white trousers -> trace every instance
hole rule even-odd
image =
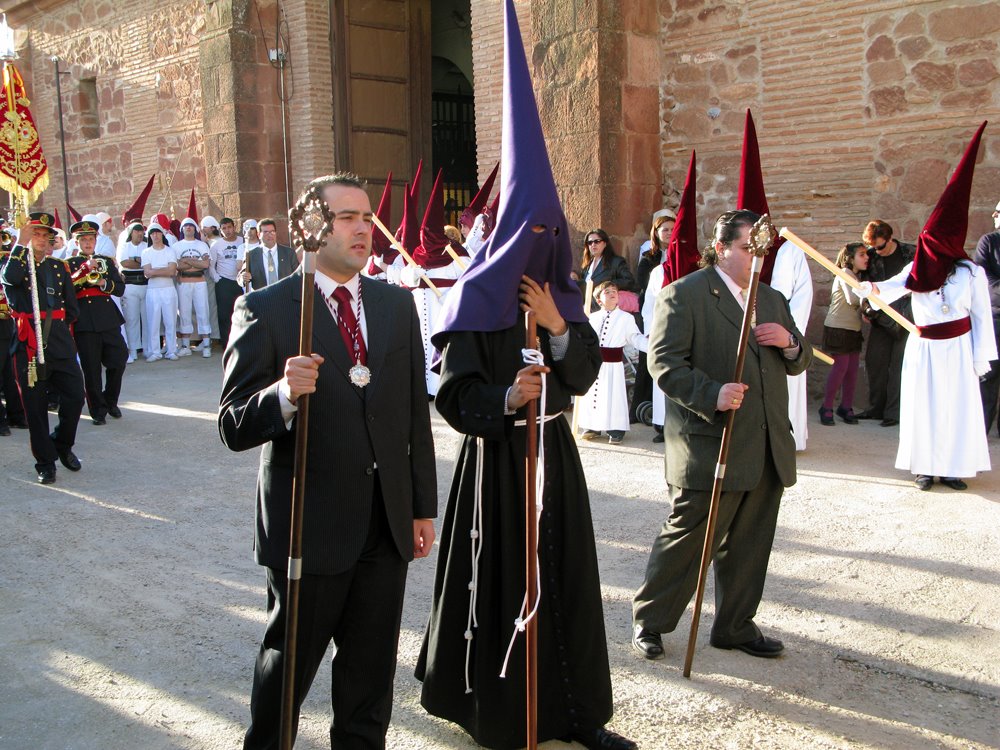
[[[173,285],[166,287],[147,287],[146,300],[147,319],[148,325],[145,352],[147,357],[160,352],[159,333],[162,325],[166,342],[166,354],[176,354],[176,335],[177,293]]]
[[[148,330],[146,299],[147,285],[127,284],[125,288],[122,300],[122,311],[125,321],[125,334],[129,350],[134,355],[138,349],[144,348],[144,340],[143,336]]]
[[[211,338],[218,340],[220,336],[218,321],[217,304],[215,293],[215,284],[209,272],[206,270],[206,281],[208,297],[209,311],[209,320],[211,327]]]
[[[178,286],[178,300],[180,321],[178,330],[181,337],[190,337],[194,331],[192,316],[192,308],[197,322],[197,333],[203,337],[209,337],[211,333],[211,325],[209,321],[209,304],[207,286],[206,282],[188,283],[180,282]]]

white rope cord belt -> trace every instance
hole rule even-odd
[[[544,418],[546,408],[547,382],[546,375],[541,373],[541,392],[539,400],[538,413],[544,416],[540,419],[537,446],[538,453],[535,480],[536,512],[533,521],[535,527],[536,591],[535,600],[528,611],[529,604],[526,589],[519,614],[514,623],[514,629],[500,673],[501,678],[505,678],[507,668],[513,647],[519,633],[524,632],[528,623],[536,617],[541,599],[541,567],[538,553],[540,532],[540,520],[543,508],[545,477],[544,425],[548,420]],[[544,357],[538,349],[521,349],[524,364],[544,366]]]
[[[471,579],[468,586],[470,592],[467,625],[464,635],[466,643],[465,674],[465,693],[472,693],[470,674],[471,650],[474,635],[473,630],[478,627],[476,610],[478,591],[479,560],[481,555],[483,538],[482,493],[485,442],[482,437],[476,439],[476,483],[472,524],[470,535],[472,570]],[[544,423],[561,415],[544,415],[547,389],[546,377],[543,372],[541,395],[539,401],[539,411],[543,416],[539,417],[538,466],[536,473],[536,516],[534,520],[536,527],[536,561],[538,556],[537,540],[539,522],[543,506],[542,499],[544,484]],[[504,678],[512,648],[518,633],[524,631],[527,623],[535,616],[540,602],[541,584],[540,565],[536,565],[537,574],[536,585],[537,596],[531,611],[526,616],[527,592],[522,602],[521,608],[500,674]],[[539,350],[522,349],[522,355],[524,363],[544,365],[544,358]],[[527,420],[515,420],[515,426],[527,426]]]

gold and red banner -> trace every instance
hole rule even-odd
[[[4,61],[2,99],[0,103],[0,187],[21,199],[25,207],[33,203],[49,184],[49,176],[38,133],[31,114],[23,80],[15,65]]]

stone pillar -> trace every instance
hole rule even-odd
[[[589,0],[568,0],[558,3],[522,1],[516,4],[556,184],[578,249],[583,233],[600,226],[611,234],[621,252],[633,255],[647,232],[650,214],[663,205],[661,178],[659,95],[659,17],[655,3],[633,0],[616,3],[596,3]],[[494,3],[472,0],[472,20],[480,178],[485,175],[499,157],[502,98],[503,10]]]
[[[253,5],[250,0],[209,0],[206,10],[206,26],[199,42],[205,151],[208,190],[220,214],[235,218],[259,218],[265,215],[283,216],[285,211],[285,193],[280,111],[276,72],[268,62],[268,41],[261,39],[256,13],[250,18]],[[276,7],[263,1],[260,5],[260,17],[265,29],[275,27]]]

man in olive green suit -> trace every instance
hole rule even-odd
[[[662,633],[673,631],[695,592],[720,442],[728,411],[737,408],[714,541],[716,614],[711,633],[711,645],[725,649],[739,649],[754,656],[775,657],[784,649],[780,641],[763,635],[753,620],[761,598],[783,488],[796,482],[795,449],[788,412],[787,377],[804,371],[813,353],[796,328],[784,297],[764,284],[759,285],[742,383],[729,382],[734,372],[746,292],[750,284],[752,257],[747,239],[758,214],[743,210],[724,213],[716,223],[712,248],[705,254],[707,266],[665,287],[657,297],[647,360],[653,379],[668,396],[665,426],[665,473],[673,510],[653,543],[644,580],[633,601],[633,646],[648,659],[663,658]]]

